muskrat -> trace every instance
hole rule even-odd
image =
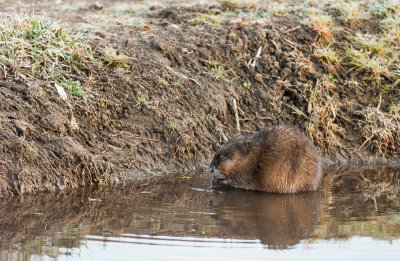
[[[305,135],[295,128],[285,125],[275,125],[266,128],[255,134],[237,134],[225,143],[216,153],[210,165],[209,171],[212,173],[212,180],[213,184],[223,184],[242,189],[260,191],[280,193],[292,193],[317,190],[320,184],[322,175],[321,168],[321,159],[317,149]]]

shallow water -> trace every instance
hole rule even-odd
[[[209,178],[206,174],[180,174],[163,177],[151,177],[123,186],[55,193],[41,193],[0,200],[0,260],[124,260],[128,259],[159,260],[262,260],[270,258],[282,260],[302,259],[313,260],[355,260],[398,259],[400,255],[400,170],[395,168],[352,168],[327,171],[321,192],[286,195],[252,192],[219,187],[210,187]]]

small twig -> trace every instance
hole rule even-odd
[[[380,109],[380,108],[382,100],[382,94],[379,94],[379,102],[377,108],[378,112]]]
[[[298,26],[287,30],[283,33],[288,33],[299,29],[302,27],[300,25]]]
[[[236,126],[238,132],[240,132],[240,125],[238,113],[237,107],[237,103],[235,98],[232,99],[234,114],[235,114]]]
[[[158,140],[149,138],[142,137],[137,135],[128,135],[129,138],[131,138],[143,140],[158,142]]]
[[[254,58],[253,59],[252,63],[250,65],[251,67],[255,67],[256,63],[256,60],[261,57],[260,56],[262,48],[261,45],[258,49],[256,54]]]
[[[195,83],[199,86],[201,87],[201,85],[197,80],[193,78],[189,78],[189,80],[193,81]]]
[[[123,130],[122,132],[109,135],[112,137],[119,136],[123,134],[127,135],[125,136],[129,138],[144,140],[151,141],[159,142],[157,141],[159,140],[148,138],[142,137],[136,134],[131,135],[126,133]]]
[[[251,117],[253,118],[248,117],[250,118],[243,118],[239,120],[242,121],[246,121],[261,120],[274,120],[270,117]]]
[[[357,127],[357,125],[347,118],[339,113],[337,113],[337,116],[349,123],[354,126]]]
[[[297,49],[297,48],[296,44],[290,41],[291,40],[284,39],[285,41],[295,49]]]
[[[246,115],[244,111],[239,107],[237,107],[239,113],[242,117],[246,117]]]
[[[188,77],[178,72],[177,72],[170,67],[168,66],[165,67],[171,72],[177,76],[186,80],[188,79]]]
[[[372,138],[374,134],[372,135],[366,139],[362,145],[357,149],[357,152],[361,150],[367,142],[369,142]]]
[[[275,41],[273,40],[270,41],[274,44],[272,45],[274,45],[275,49],[279,50],[279,49]]]
[[[106,144],[106,146],[114,150],[122,151],[123,149],[122,148],[118,148],[112,145],[108,144]]]

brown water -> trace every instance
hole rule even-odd
[[[129,259],[150,260],[264,260],[271,258],[282,260],[301,259],[306,260],[374,260],[378,259],[399,260],[400,254],[400,170],[395,168],[356,169],[334,170],[326,172],[322,191],[289,195],[251,192],[220,187],[210,187],[209,178],[206,174],[180,174],[163,177],[150,177],[129,185],[98,189],[28,195],[0,200],[0,260],[125,260]]]

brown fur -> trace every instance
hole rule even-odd
[[[267,128],[255,134],[238,134],[233,137],[217,151],[210,165],[210,170],[213,175],[213,183],[220,183],[243,189],[261,191],[283,193],[292,193],[317,190],[320,184],[321,176],[321,159],[315,146],[311,143],[307,137],[296,129],[285,125],[276,125]]]

